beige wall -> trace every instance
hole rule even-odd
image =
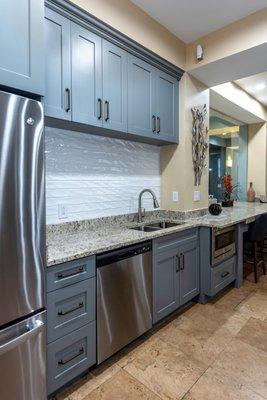
[[[253,124],[249,125],[248,144],[248,182],[252,182],[257,195],[267,195],[267,122],[262,124]]]
[[[162,208],[173,210],[189,210],[207,207],[208,203],[208,164],[203,173],[202,180],[200,187],[194,187],[194,175],[192,161],[192,144],[191,140],[192,118],[191,108],[195,106],[202,106],[206,104],[209,110],[209,89],[185,72],[180,83],[180,91],[179,128],[180,142],[178,146],[163,146],[161,155],[162,177],[162,191],[161,195],[162,203]],[[172,202],[172,191],[179,191],[179,203]],[[194,202],[194,190],[200,190],[201,196],[201,201]],[[207,115],[207,127],[209,118]],[[207,156],[207,165],[208,163],[208,154]]]
[[[267,42],[267,8],[266,8],[243,19],[233,23],[221,29],[211,33],[187,45],[186,50],[186,71],[190,70],[198,66],[204,65],[240,52]],[[197,62],[195,56],[195,48],[198,43],[202,44],[204,48],[204,60],[200,62]]]
[[[128,0],[73,0],[71,1],[87,11],[147,48],[158,54],[180,68],[185,69],[185,44],[171,33],[165,28]]]

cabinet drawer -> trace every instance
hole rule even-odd
[[[235,279],[235,266],[236,258],[234,257],[213,268],[211,268],[211,289],[212,295],[216,294],[217,293],[222,289],[225,287]]]
[[[79,375],[86,370],[96,362],[96,329],[95,320],[89,324],[62,338],[48,345],[47,350],[48,385],[48,394],[52,393]]]
[[[94,320],[95,320],[95,277],[58,290],[48,293],[47,298],[47,341],[49,343],[69,333]]]
[[[90,257],[83,258],[54,266],[47,269],[47,292],[50,292],[60,288],[68,286],[75,283],[95,276],[95,255]]]
[[[192,241],[196,241],[198,237],[198,232],[197,228],[192,228],[194,229],[189,229],[181,232],[168,235],[158,238],[153,240],[153,251],[156,253],[164,252],[168,250],[171,250],[185,243],[186,242]]]

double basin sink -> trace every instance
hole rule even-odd
[[[136,230],[144,232],[151,232],[168,228],[173,227],[179,226],[184,224],[185,223],[184,221],[178,222],[173,222],[159,221],[161,222],[156,222],[147,224],[143,224],[135,227],[131,227],[130,229]]]

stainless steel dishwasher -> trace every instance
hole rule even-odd
[[[151,242],[146,242],[140,244],[131,246],[104,254],[97,257],[97,363],[100,363],[119,350],[152,327],[152,246]]]

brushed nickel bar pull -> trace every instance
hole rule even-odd
[[[64,311],[60,310],[59,312],[58,310],[58,315],[60,316],[64,316],[81,308],[85,305],[83,304],[85,303],[81,302],[76,306],[75,306],[72,308],[68,310]]]
[[[176,272],[179,272],[180,270],[180,257],[177,253],[176,258]]]
[[[184,254],[180,254],[180,257],[182,261],[181,262],[181,266],[180,270],[184,270],[185,266],[184,258]]]
[[[99,121],[102,117],[102,99],[100,98],[98,98],[97,102],[98,104],[98,106],[97,117]]]
[[[157,134],[159,134],[161,129],[160,122],[160,117],[157,117],[157,127],[158,125],[157,130]]]
[[[60,279],[62,279],[77,275],[85,271],[84,267],[82,266],[83,267],[79,267],[77,270],[70,273],[66,273],[66,274],[61,273],[57,274],[57,278]]]
[[[105,111],[106,109],[105,118],[106,123],[109,119],[110,118],[109,113],[109,101],[106,100],[105,103]]]
[[[70,90],[71,89],[67,88],[65,90],[67,97],[67,104],[65,110],[67,112],[69,112],[71,108],[71,101],[70,94]]]
[[[152,132],[155,133],[156,129],[156,118],[154,114],[152,117]]]
[[[65,360],[62,359],[58,361],[58,365],[64,365],[70,362],[76,358],[84,353],[84,348],[82,347],[80,348],[78,353],[72,357]]]
[[[227,271],[221,274],[221,278],[224,278],[230,274],[230,273],[231,272]]]

